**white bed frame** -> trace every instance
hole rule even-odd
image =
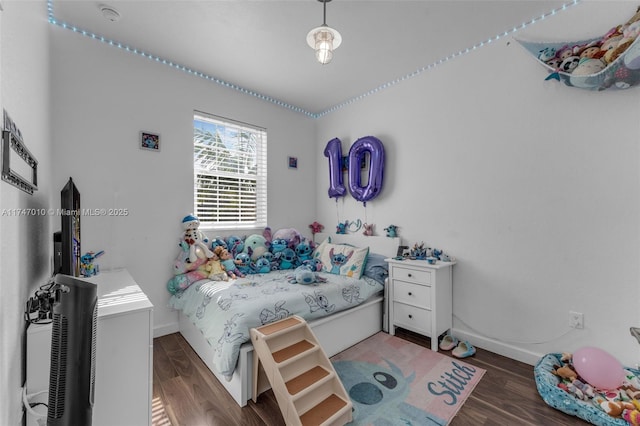
[[[386,310],[384,303],[385,297],[379,296],[356,307],[313,321],[309,323],[327,355],[332,356],[378,332],[383,329],[383,320]],[[220,382],[240,406],[245,406],[248,400],[252,398],[253,378],[253,347],[250,341],[241,346],[237,367],[229,382],[215,371],[212,361],[214,356],[214,351],[202,334],[193,324],[189,318],[180,313],[179,318],[179,328],[180,332]],[[329,235],[333,243],[348,243],[358,247],[369,247],[371,252],[379,253],[391,257],[395,256],[400,242],[400,238],[394,238],[375,236],[365,236],[361,234],[328,234],[320,233],[315,235],[315,242],[320,243]],[[259,394],[269,388],[268,381],[259,379]]]

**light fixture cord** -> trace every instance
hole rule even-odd
[[[323,0],[323,26],[326,26],[326,5],[327,1],[325,0]]]

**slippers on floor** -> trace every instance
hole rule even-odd
[[[471,356],[475,354],[476,350],[474,346],[469,343],[468,341],[464,341],[459,343],[456,348],[452,350],[452,355],[458,358],[466,358]]]
[[[443,338],[440,343],[439,348],[444,351],[448,351],[454,349],[458,344],[458,339],[455,337],[451,335],[447,334]]]

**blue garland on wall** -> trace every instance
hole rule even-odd
[[[257,92],[188,67],[144,51],[101,36],[56,19],[54,15],[53,0],[48,0],[47,3],[49,23],[74,32],[128,52],[176,69],[211,82],[263,100],[292,111],[300,113],[315,119],[322,117],[407,80],[416,77],[449,61],[466,54],[470,53],[491,43],[565,10],[572,6],[579,4],[583,0],[573,0],[559,7],[494,36],[467,48],[451,54],[434,62],[372,89],[359,95],[346,100],[318,113],[313,113],[302,108],[283,101],[268,95]]]

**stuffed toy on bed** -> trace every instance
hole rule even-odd
[[[181,222],[184,230],[183,237],[183,243],[187,245],[189,250],[189,258],[191,262],[195,262],[197,258],[210,258],[214,255],[207,245],[208,240],[204,234],[198,229],[200,224],[199,219],[193,215],[186,215]]]
[[[269,243],[278,239],[283,239],[287,241],[287,246],[293,250],[303,239],[302,234],[293,228],[287,228],[279,229],[272,233],[272,232],[270,227],[266,227],[264,231],[263,230],[263,235]]]
[[[209,274],[204,267],[207,262],[207,258],[197,258],[195,262],[190,262],[190,252],[188,246],[181,244],[179,244],[180,250],[174,262],[173,267],[174,277],[168,280],[167,284],[167,288],[170,293],[174,294],[187,288],[192,284],[197,281],[208,278]]]
[[[327,279],[322,277],[314,272],[308,265],[303,265],[296,268],[293,274],[287,276],[289,283],[296,284],[301,284],[308,285],[318,283],[322,283],[327,281]]]
[[[269,250],[269,243],[266,238],[262,235],[256,234],[252,234],[247,237],[244,241],[244,247],[243,252],[249,255],[254,262],[256,260]]]
[[[226,248],[219,246],[215,249],[214,253],[219,257],[220,261],[224,268],[229,278],[234,279],[245,276],[237,267],[236,262],[234,258],[230,252]]]

